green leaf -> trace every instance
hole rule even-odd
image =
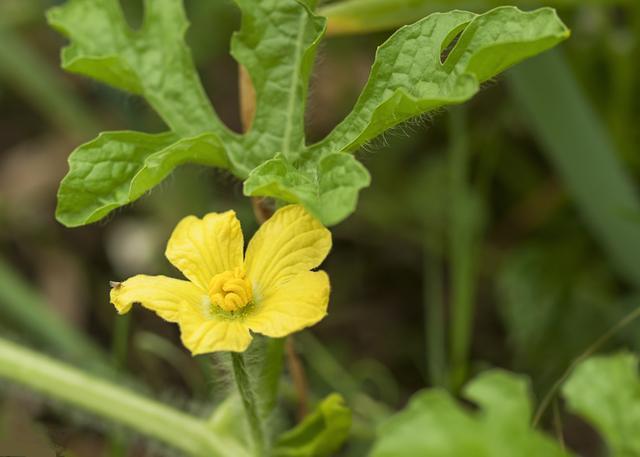
[[[301,203],[311,212],[326,225],[332,225],[341,221],[355,210],[359,190],[370,185],[370,176],[366,168],[351,155],[344,153],[327,154],[316,164],[308,164],[309,168],[298,168],[291,164],[281,155],[264,163],[252,171],[244,184],[244,194],[250,196],[258,195],[262,196],[267,195],[294,203]]]
[[[523,12],[514,7],[500,7],[481,15],[460,11],[433,14],[413,24],[400,29],[378,49],[370,77],[352,112],[323,140],[314,146],[313,150],[320,154],[328,152],[353,151],[386,130],[408,119],[447,105],[461,103],[471,98],[479,89],[481,83],[514,64],[548,49],[567,38],[570,34],[553,9],[544,8],[531,12]],[[441,53],[457,38],[457,42],[443,63]]]
[[[56,216],[61,223],[69,227],[82,225],[97,221],[114,209],[134,201],[165,178],[178,165],[189,162],[213,166],[227,167],[224,149],[220,141],[214,134],[206,133],[190,138],[181,139],[172,133],[154,134],[147,134],[136,132],[123,131],[102,133],[94,140],[81,146],[72,153],[69,159],[70,171],[62,181],[58,194],[58,204]]]
[[[71,40],[71,44],[64,49],[62,55],[62,65],[66,70],[85,75],[132,93],[144,96],[172,130],[183,135],[193,135],[207,131],[228,134],[227,130],[217,118],[200,82],[189,50],[184,41],[184,35],[188,25],[181,0],[146,0],[144,21],[140,30],[132,30],[126,22],[118,0],[71,0],[63,5],[49,10],[47,17],[51,25]]]
[[[454,103],[461,103],[477,92],[480,83],[522,59],[545,50],[569,36],[567,30],[550,8],[526,14],[514,7],[499,8],[483,15],[458,11],[445,14],[435,14],[397,32],[379,50],[369,81],[351,114],[322,142],[307,148],[305,137],[304,118],[309,80],[318,44],[326,29],[326,19],[312,13],[316,0],[235,0],[242,12],[242,26],[232,39],[232,54],[247,70],[256,92],[256,111],[250,130],[244,135],[233,134],[219,121],[205,94],[184,41],[187,22],[181,0],[145,0],[145,15],[141,29],[135,31],[126,23],[118,0],[71,0],[49,11],[49,22],[72,40],[63,53],[63,67],[145,97],[177,136],[171,143],[207,132],[215,133],[215,150],[225,150],[228,165],[219,154],[204,161],[187,155],[194,149],[185,147],[174,162],[171,154],[163,155],[168,166],[149,167],[142,162],[168,146],[160,135],[152,146],[132,143],[135,166],[116,170],[114,178],[95,186],[100,191],[74,197],[71,191],[86,190],[76,169],[66,178],[60,193],[58,217],[68,225],[86,224],[106,215],[113,208],[133,200],[165,176],[174,163],[194,162],[228,166],[234,174],[245,180],[245,195],[273,197],[303,204],[327,225],[338,223],[355,210],[359,190],[369,185],[370,177],[365,168],[348,154],[389,128],[409,118]],[[102,165],[109,163],[109,149],[121,153],[121,142],[109,146],[105,137],[100,149],[92,148]],[[443,64],[440,53],[455,41],[455,45]],[[75,153],[85,161],[89,159],[79,151]]]
[[[445,391],[437,389],[428,390],[415,395],[406,409],[397,414],[381,427],[371,457],[410,457],[421,455],[432,457],[458,457],[462,456],[487,457],[539,456],[552,457],[566,457],[570,455],[546,436],[530,427],[531,407],[527,380],[497,369],[482,374],[467,386],[464,393],[466,398],[476,403],[481,409],[474,413],[462,407]]]
[[[333,455],[348,437],[351,426],[351,413],[344,403],[344,399],[338,394],[333,393],[321,402],[313,413],[309,414],[303,421],[294,428],[282,434],[275,445],[273,452],[273,457],[320,457]]]
[[[638,375],[638,358],[630,353],[622,353],[614,356],[604,357],[593,357],[579,364],[563,387],[562,391],[570,409],[587,420],[600,432],[610,448],[611,455],[617,457],[640,457],[640,379]]]
[[[289,160],[295,160],[305,147],[304,130],[304,114],[306,103],[308,83],[314,60],[317,46],[324,33],[326,19],[314,15],[309,9],[310,2],[306,4],[292,0],[236,0],[243,13],[241,30],[233,36],[231,53],[249,72],[256,94],[256,110],[252,125],[241,147],[230,150],[230,156],[236,168],[247,174],[254,168],[280,153]]]

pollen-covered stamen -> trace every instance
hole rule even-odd
[[[227,312],[234,312],[239,310],[249,304],[253,298],[251,284],[245,277],[244,269],[240,268],[223,272],[213,277],[209,285],[209,296],[212,304]]]

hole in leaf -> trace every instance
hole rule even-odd
[[[144,14],[144,9],[143,0],[120,0],[120,4],[126,21],[132,29],[137,30],[142,26]]]
[[[461,36],[469,23],[465,23],[454,29],[450,33],[443,42],[441,47],[440,56],[440,60],[441,64],[444,64],[453,50],[456,46]]]

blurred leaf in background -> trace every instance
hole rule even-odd
[[[569,410],[581,416],[595,426],[607,443],[610,455],[617,457],[640,457],[640,436],[637,432],[640,426],[640,378],[638,374],[638,356],[623,352],[618,355],[594,357],[582,362],[575,370],[563,388],[563,394],[568,403]]]
[[[541,456],[567,457],[571,455],[543,434],[532,429],[530,423],[532,408],[527,380],[502,371],[490,371],[484,373],[467,385],[464,392],[465,398],[479,405],[479,410],[473,413],[460,406],[448,393],[436,389],[416,394],[405,410],[397,414],[381,427],[371,455],[375,457],[408,457],[418,455],[427,455],[435,457],[456,457],[470,455],[482,457]]]

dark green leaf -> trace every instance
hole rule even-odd
[[[99,220],[114,209],[134,201],[165,178],[176,166],[187,162],[222,167],[227,166],[224,149],[218,138],[214,134],[206,133],[190,138],[181,139],[172,133],[150,134],[124,131],[103,133],[94,140],[81,146],[72,153],[69,159],[70,171],[62,181],[58,194],[57,219],[66,226],[79,226]]]
[[[273,452],[273,457],[320,457],[334,455],[348,437],[351,426],[351,412],[344,404],[344,400],[339,394],[331,394],[320,403],[314,412],[310,414],[299,424],[294,428],[282,434],[275,445]]]

